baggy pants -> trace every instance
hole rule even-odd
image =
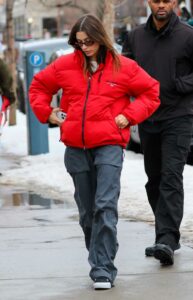
[[[179,230],[183,215],[184,194],[183,185],[183,174],[184,166],[186,162],[191,140],[192,132],[192,124],[193,120],[192,116],[182,116],[174,119],[154,122],[146,121],[139,126],[140,137],[144,154],[144,159],[145,169],[148,179],[146,186],[146,190],[149,202],[155,216],[155,223],[156,243],[162,243],[170,245],[173,250],[176,248],[180,238],[180,232]]]
[[[65,154],[65,165],[73,180],[75,189],[74,197],[78,207],[79,213],[79,221],[84,233],[86,246],[89,252],[89,257],[88,259],[91,266],[90,276],[94,281],[97,277],[106,276],[112,283],[117,275],[117,270],[114,264],[115,255],[118,249],[117,234],[117,224],[118,218],[117,205],[120,192],[120,180],[123,158],[123,149],[119,146],[108,146],[104,146],[86,150],[67,146]]]

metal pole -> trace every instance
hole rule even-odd
[[[49,152],[48,137],[48,124],[41,124],[36,117],[32,110],[30,106],[28,97],[27,96],[26,102],[27,120],[28,142],[28,154],[32,155],[36,155],[40,154],[47,153]],[[45,54],[42,52],[37,52],[27,51],[26,56],[26,67],[27,91],[33,78],[33,76],[41,70],[45,68]]]

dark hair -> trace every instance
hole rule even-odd
[[[98,53],[97,58],[97,62],[100,63],[105,63],[105,60],[107,52],[109,50],[113,58],[113,61],[115,69],[118,70],[120,67],[120,61],[111,41],[101,21],[95,16],[91,14],[87,14],[85,15],[84,15],[80,18],[78,20],[72,28],[69,38],[69,39],[68,43],[74,47],[76,49],[82,50],[81,49],[77,44],[76,33],[82,31],[86,33],[91,40],[100,44],[99,52]],[[90,70],[90,66],[89,59],[84,55],[85,60],[84,61],[84,72],[85,74],[88,70],[89,71],[93,72]]]
[[[2,95],[8,98],[11,104],[15,102],[15,95],[14,93],[12,84],[13,82],[12,76],[9,69],[7,64],[5,63],[3,59],[0,59],[0,95]]]

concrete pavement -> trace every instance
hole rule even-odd
[[[13,188],[7,187],[6,192],[4,187],[3,202],[0,212],[0,300],[85,300],[127,299],[134,300],[187,300],[192,299],[193,289],[193,249],[183,246],[179,254],[175,254],[175,265],[170,267],[161,267],[158,261],[153,258],[145,258],[144,253],[145,246],[153,244],[154,232],[153,226],[143,223],[120,219],[118,227],[118,239],[120,245],[116,260],[116,265],[119,271],[114,289],[104,291],[93,291],[92,283],[88,276],[89,267],[82,233],[78,224],[76,207],[68,207],[60,203],[51,202],[50,209],[46,209],[40,205],[31,205],[28,198],[21,195],[20,199],[13,203],[12,194],[17,195]]]

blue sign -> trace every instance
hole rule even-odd
[[[30,64],[35,67],[41,66],[44,61],[44,59],[41,53],[37,52],[34,52],[30,55],[29,60]]]
[[[33,155],[38,155],[44,153],[48,153],[49,151],[48,136],[48,124],[41,124],[37,118],[36,117],[32,110],[29,102],[29,98],[27,98],[26,101],[27,121],[28,143],[28,154]],[[45,68],[46,65],[45,60],[45,53],[43,52],[31,51],[27,51],[26,54],[26,75],[27,91],[35,74]]]

